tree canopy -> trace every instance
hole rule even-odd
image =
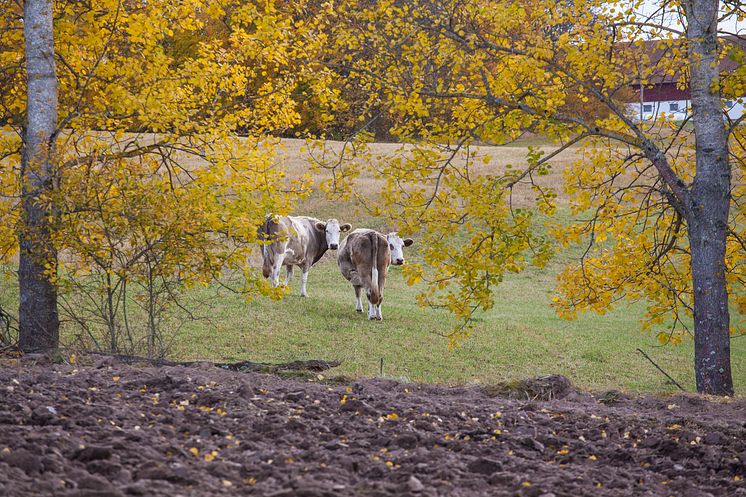
[[[743,68],[719,75],[718,61],[743,58],[743,44],[723,42],[716,32],[718,2],[660,3],[660,8],[679,12],[686,25],[679,30],[635,14],[643,2],[620,4],[589,0],[559,3],[542,1],[519,2],[469,0],[350,2],[347,10],[358,13],[337,32],[340,49],[348,48],[343,64],[371,97],[370,108],[384,109],[393,124],[392,133],[403,141],[417,144],[415,152],[405,154],[377,172],[387,181],[384,210],[407,232],[421,230],[427,268],[409,267],[411,281],[424,277],[429,283],[421,303],[446,307],[466,323],[475,309],[490,309],[494,288],[508,271],[520,271],[530,260],[543,265],[554,244],[584,244],[583,256],[561,272],[554,304],[560,314],[571,318],[579,311],[608,312],[620,299],[643,300],[649,304],[643,327],[654,329],[663,343],[674,342],[693,332],[727,358],[728,333],[742,334],[741,323],[728,324],[728,293],[739,310],[746,304],[743,288],[744,228],[741,176],[744,164],[743,126],[725,119],[722,99],[743,100]],[[694,113],[681,123],[662,113],[653,121],[640,121],[628,107],[632,88],[663,80],[691,90]],[[484,174],[469,147],[477,143],[504,144],[529,131],[554,140],[559,148],[549,154],[532,148],[523,163],[500,174]],[[542,184],[539,177],[551,167],[552,159],[568,146],[582,147],[582,159],[566,170],[564,188],[570,199],[571,223],[551,223],[548,237],[539,236],[537,213],[552,214],[557,210],[556,193]],[[514,207],[510,194],[523,182],[534,188],[537,210]],[[707,253],[709,268],[702,280],[696,280],[698,253]],[[697,385],[708,391],[729,392],[730,365],[714,367],[727,379],[722,390]],[[722,296],[715,309],[695,308],[716,293]],[[720,247],[716,256],[708,253],[707,243]],[[695,241],[704,252],[692,252]],[[720,230],[705,232],[704,225]]]
[[[270,212],[283,213],[310,188],[309,177],[286,179],[273,153],[278,134],[352,130],[357,151],[375,130],[402,142],[401,152],[378,163],[373,173],[386,181],[380,200],[370,207],[407,233],[421,233],[424,263],[406,268],[408,282],[427,281],[419,303],[447,308],[462,322],[452,338],[467,334],[474,311],[491,308],[494,288],[508,272],[522,271],[529,263],[545,265],[557,245],[582,244],[583,256],[560,274],[554,306],[566,318],[586,309],[604,313],[622,299],[643,300],[649,304],[644,326],[655,330],[662,342],[677,342],[694,331],[698,389],[713,393],[731,393],[729,335],[743,331],[730,321],[729,304],[745,309],[743,204],[744,126],[724,115],[723,100],[742,101],[746,86],[743,42],[717,37],[718,18],[744,17],[739,6],[710,0],[660,1],[655,16],[637,15],[644,2],[457,0],[345,0],[339,3],[252,1],[127,2],[108,0],[95,4],[54,2],[54,48],[59,86],[59,121],[52,148],[55,167],[36,203],[45,207],[59,260],[48,266],[48,278],[61,288],[65,310],[83,309],[107,325],[112,348],[122,336],[131,341],[127,320],[125,288],[137,287],[147,316],[148,348],[153,349],[152,333],[163,310],[157,295],[173,295],[188,285],[207,284],[227,268],[244,272],[243,291],[270,291],[245,262],[261,218]],[[0,206],[0,252],[7,262],[14,256],[25,221],[19,208],[25,102],[21,14],[18,5],[6,1],[0,32],[2,199]],[[655,120],[641,121],[628,109],[634,90],[663,80],[691,92],[692,113],[681,123],[662,113]],[[486,172],[473,145],[506,143],[526,133],[541,135],[557,144],[551,152],[531,147],[524,161],[500,172]],[[570,146],[580,147],[582,159],[565,171],[564,191],[570,198],[570,222],[555,222],[557,192],[540,181],[557,155]],[[340,158],[327,166],[335,174],[329,187],[353,188],[361,163]],[[534,192],[531,206],[513,201],[519,187]],[[677,13],[683,27],[658,22],[658,13]],[[725,74],[723,60],[736,62]]]
[[[128,298],[135,297],[149,316],[147,330],[151,338],[163,309],[161,296],[175,297],[185,287],[212,282],[227,269],[244,273],[244,281],[236,289],[248,294],[271,291],[246,261],[256,239],[256,228],[269,212],[287,213],[293,200],[308,193],[309,178],[286,178],[283,164],[276,158],[277,135],[299,126],[305,105],[314,105],[317,120],[333,109],[335,94],[329,83],[332,73],[316,62],[325,42],[321,21],[308,16],[306,2],[238,2],[168,1],[128,2],[109,0],[101,2],[54,2],[54,49],[59,87],[59,122],[53,140],[54,175],[39,198],[47,210],[53,243],[59,254],[58,262],[48,264],[48,277],[59,286],[62,310],[86,329],[97,320],[109,328],[108,345],[131,350],[142,348],[127,319]],[[0,138],[2,201],[0,205],[0,253],[5,261],[12,261],[18,249],[17,237],[25,222],[20,209],[19,169],[26,105],[21,12],[17,4],[5,1],[0,28],[2,132]]]

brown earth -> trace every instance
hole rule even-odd
[[[328,496],[458,496],[467,495],[512,496],[746,496],[746,399],[713,402],[695,396],[629,397],[612,391],[602,395],[577,392],[561,376],[497,388],[448,388],[365,379],[343,386],[221,370],[211,365],[134,367],[106,358],[87,366],[60,365],[26,358],[0,360],[0,496],[170,496],[244,495],[321,497]]]

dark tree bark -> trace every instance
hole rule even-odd
[[[730,362],[730,329],[725,257],[730,199],[731,169],[728,160],[727,133],[721,107],[720,92],[716,85],[719,80],[717,26],[718,0],[690,0],[684,3],[688,22],[687,35],[689,46],[691,95],[696,145],[696,174],[691,190],[688,223],[694,303],[695,369],[697,391],[704,393],[722,395],[733,395],[733,385]]]
[[[20,292],[19,317],[19,340],[21,350],[28,352],[49,350],[57,347],[59,342],[59,321],[57,311],[57,292],[55,282],[57,255],[50,236],[50,208],[42,202],[42,196],[52,188],[55,173],[54,138],[57,125],[58,94],[54,53],[52,0],[26,0],[24,4],[24,22],[25,54],[27,77],[27,118],[25,127],[21,169],[21,182],[23,226],[19,235],[20,250],[18,271]]]

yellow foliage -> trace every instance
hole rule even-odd
[[[302,106],[311,95],[326,113],[335,106],[335,93],[328,91],[332,73],[317,62],[324,47],[323,26],[329,16],[309,17],[307,0],[286,2],[221,0],[217,2],[158,0],[135,4],[104,0],[91,5],[72,2],[55,2],[55,35],[62,129],[55,143],[57,182],[44,198],[55,214],[52,234],[61,264],[48,270],[59,275],[58,285],[63,298],[94,284],[94,292],[111,297],[125,288],[152,288],[158,281],[170,296],[187,287],[203,286],[227,272],[243,272],[246,295],[262,292],[275,294],[255,272],[246,268],[246,260],[256,238],[256,228],[268,212],[288,212],[293,201],[309,193],[309,178],[286,179],[276,157],[277,141],[270,135],[299,125]],[[17,6],[0,15],[0,65],[18,69],[3,71],[0,98],[7,120],[0,131],[0,253],[7,262],[17,251],[18,213],[19,134],[24,108],[21,21]],[[100,313],[113,331],[112,315],[122,309],[111,306]],[[135,294],[134,299],[148,306],[152,300]]]
[[[365,127],[334,154],[321,141],[308,144],[316,169],[327,168],[333,177],[317,186],[331,198],[367,200],[355,192],[355,181],[370,163],[379,164],[368,172],[383,183],[379,202],[369,207],[372,214],[389,218],[402,234],[418,233],[423,263],[403,268],[408,285],[423,285],[417,303],[447,309],[460,321],[451,336],[452,344],[469,335],[474,312],[492,308],[493,289],[509,273],[547,264],[556,244],[566,247],[585,243],[583,258],[561,272],[553,304],[561,316],[573,319],[579,311],[607,312],[622,298],[649,302],[644,328],[654,330],[661,341],[677,343],[691,318],[692,297],[687,230],[654,169],[640,152],[645,140],[659,149],[684,185],[695,176],[692,130],[662,120],[640,127],[624,111],[630,83],[648,84],[664,73],[681,85],[687,83],[686,46],[665,30],[636,25],[631,11],[608,9],[602,0],[508,2],[503,0],[447,1],[434,10],[432,0],[312,2],[308,0],[150,1],[139,5],[103,0],[94,4],[55,2],[55,30],[62,128],[55,147],[59,173],[51,194],[43,196],[55,213],[53,238],[61,256],[57,281],[64,296],[79,290],[83,279],[96,282],[96,299],[110,297],[130,282],[145,288],[157,280],[181,289],[206,285],[228,273],[243,273],[242,292],[281,298],[287,290],[272,288],[245,265],[260,222],[268,212],[284,213],[312,187],[308,176],[288,180],[278,159],[276,133],[325,130],[339,113]],[[0,133],[0,254],[8,262],[17,251],[20,130],[25,105],[20,6],[14,5],[0,15],[0,67],[4,67],[0,101],[7,118]],[[582,159],[565,170],[564,188],[572,218],[569,223],[551,222],[542,230],[543,219],[557,213],[557,192],[540,181],[550,171],[553,155],[530,147],[523,163],[499,171],[487,167],[475,144],[506,144],[528,131],[565,146],[582,137]],[[734,187],[726,260],[730,290],[742,288],[744,280],[744,126],[731,132]],[[402,146],[377,162],[367,148],[379,117]],[[744,95],[746,72],[742,64],[717,85],[726,97]],[[656,39],[655,47],[667,56],[654,61],[643,38]],[[740,63],[745,58],[742,49],[730,47],[722,55]],[[746,310],[746,295],[732,291],[735,307]],[[522,186],[532,193],[519,203],[513,193]],[[344,101],[344,95],[356,95],[362,102]],[[149,305],[143,293],[134,300]]]
[[[444,3],[425,0],[401,3],[346,0],[345,11],[350,13],[331,38],[352,68],[347,83],[366,90],[368,109],[384,109],[393,135],[406,144],[371,172],[384,182],[380,203],[371,212],[390,218],[404,233],[418,233],[424,264],[404,269],[407,284],[427,283],[418,298],[418,304],[446,308],[460,321],[451,336],[453,344],[469,334],[473,313],[492,307],[492,290],[508,272],[522,271],[529,264],[546,265],[556,245],[588,247],[581,260],[561,272],[553,305],[561,316],[573,319],[579,311],[607,312],[621,299],[649,302],[643,328],[654,330],[665,343],[679,343],[690,325],[692,296],[686,223],[677,214],[659,175],[641,149],[645,140],[662,152],[674,173],[688,186],[694,179],[695,150],[691,127],[662,120],[638,126],[626,113],[632,83],[649,84],[666,73],[680,85],[688,83],[687,46],[667,30],[635,24],[633,12],[608,8],[599,0],[563,3],[541,0],[518,2],[471,0]],[[529,130],[561,145],[580,141],[582,159],[564,171],[564,188],[572,218],[569,223],[551,222],[542,236],[536,219],[557,213],[557,194],[539,179],[549,171],[552,157],[531,147],[523,164],[490,173],[472,151],[474,143],[504,144]],[[729,290],[736,290],[744,283],[743,214],[744,125],[733,130],[731,154],[740,168],[734,175],[733,208],[727,258]],[[743,96],[745,70],[737,69],[722,82],[723,95]],[[516,185],[532,185],[534,205],[515,205],[512,194]],[[738,309],[746,309],[746,296],[737,290],[731,296]],[[745,58],[741,49],[731,48],[727,56],[736,61]],[[652,60],[653,47],[665,55]]]

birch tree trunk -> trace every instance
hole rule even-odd
[[[44,193],[53,188],[53,179],[55,174],[54,137],[57,125],[58,94],[54,53],[52,0],[26,0],[24,4],[24,21],[25,55],[27,78],[27,118],[25,127],[21,167],[21,182],[23,226],[19,235],[20,251],[18,272],[20,292],[19,317],[19,337],[20,347],[24,352],[41,351],[57,348],[59,341],[59,322],[57,310],[57,293],[55,281],[57,256],[50,234],[50,207],[43,202]]]
[[[688,22],[687,30],[690,64],[690,83],[696,146],[696,175],[692,186],[690,212],[688,222],[694,302],[695,367],[697,390],[701,393],[721,395],[733,395],[733,385],[730,362],[730,327],[725,258],[730,200],[731,170],[728,158],[727,134],[721,106],[720,91],[717,86],[719,76],[717,28],[718,0],[690,0],[684,3]]]

